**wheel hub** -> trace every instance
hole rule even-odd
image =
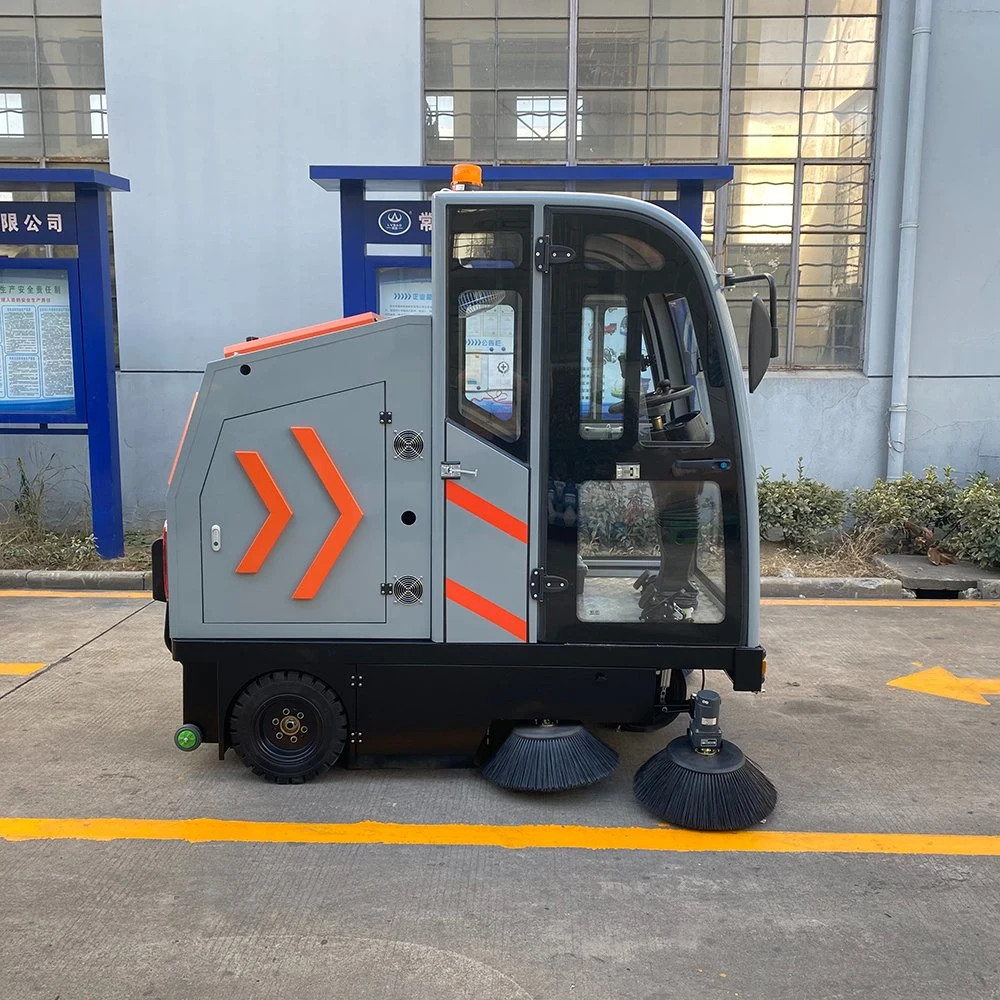
[[[271,724],[274,729],[274,739],[280,741],[287,737],[290,743],[295,744],[299,742],[300,738],[306,736],[309,732],[309,725],[304,721],[306,717],[304,711],[296,711],[292,708],[282,706],[279,714],[271,718]]]
[[[265,705],[257,718],[258,743],[266,752],[284,759],[310,752],[319,734],[319,727],[314,709],[307,701],[296,696],[275,697]]]

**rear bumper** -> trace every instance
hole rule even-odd
[[[164,552],[164,544],[162,537],[153,542],[151,548],[152,572],[152,592],[154,600],[165,603],[167,599],[165,579]]]

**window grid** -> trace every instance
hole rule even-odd
[[[107,102],[105,93],[91,93],[90,98],[90,117],[91,137],[103,139],[108,139],[107,120]]]
[[[877,0],[621,0],[612,16],[600,0],[546,0],[532,5],[517,0],[425,0],[425,23],[447,36],[449,22],[476,22],[479,38],[493,37],[492,76],[461,92],[461,89],[428,85],[428,104],[449,96],[454,103],[454,140],[427,142],[428,162],[708,162],[735,164],[738,180],[716,196],[714,208],[728,225],[714,225],[705,242],[721,265],[745,271],[749,260],[781,271],[782,362],[789,367],[860,367],[869,191],[880,18]],[[546,86],[529,71],[520,75],[526,84],[512,97],[497,81],[502,77],[500,37],[519,37],[527,52],[533,24],[571,41],[566,79],[542,59]],[[546,109],[548,129],[525,128],[523,107]],[[749,306],[752,289],[743,286],[728,293],[737,314]],[[578,126],[566,129],[565,111],[576,99]],[[774,168],[785,168],[787,182],[777,185],[766,177]]]
[[[13,166],[77,166],[105,171],[108,166],[108,109],[104,86],[103,41],[99,0],[69,4],[72,16],[67,16],[64,0],[33,0],[34,13],[18,17],[0,15],[0,163]],[[118,321],[110,192],[107,196],[112,299],[113,332],[117,367]],[[20,257],[76,257],[76,246],[31,245],[19,248]],[[58,200],[66,195],[45,192],[16,195],[34,200]],[[0,191],[0,201],[13,200],[14,193]]]
[[[0,15],[0,161],[25,165],[108,163],[106,95],[104,91],[103,49],[100,15],[76,12],[89,8],[84,4],[71,4],[72,16],[62,14],[63,5],[37,2],[35,15],[12,16]]]
[[[19,137],[24,137],[24,124],[22,94],[16,92],[0,92],[0,136]]]

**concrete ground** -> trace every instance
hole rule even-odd
[[[630,796],[635,767],[682,729],[679,722],[661,735],[604,734],[623,756],[617,774],[597,788],[546,797],[511,797],[467,771],[337,771],[305,787],[274,787],[255,778],[231,755],[219,763],[213,746],[183,755],[170,742],[180,718],[179,670],[161,645],[162,608],[139,598],[0,596],[0,661],[53,664],[34,673],[0,675],[0,998],[298,998],[302,1000],[431,1000],[517,998],[592,1000],[787,1000],[849,998],[889,1000],[985,1000],[1000,997],[1000,704],[975,704],[887,686],[888,680],[938,664],[965,678],[996,678],[1000,608],[981,606],[774,604],[763,609],[769,688],[763,696],[729,695],[723,709],[727,732],[756,758],[779,788],[779,805],[750,850],[715,851],[702,834],[682,850],[601,850],[418,844],[189,843],[182,839],[118,839],[7,839],[15,817],[225,818],[296,823],[394,822],[419,832],[424,824],[489,825],[540,824],[657,828]],[[831,835],[791,854],[773,848],[788,831],[821,831]],[[854,833],[883,835],[888,853],[846,853]],[[926,853],[912,853],[905,833],[932,835]]]

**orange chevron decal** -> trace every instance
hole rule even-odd
[[[310,600],[316,596],[346,545],[363,518],[363,512],[313,427],[292,427],[292,432],[320,480],[339,511],[339,515],[326,539],[293,594],[293,599]]]
[[[254,574],[258,572],[275,544],[293,515],[293,511],[283,495],[259,453],[254,451],[236,451],[235,455],[267,509],[268,515],[236,569],[237,574]]]
[[[445,578],[445,594],[447,599],[452,601],[474,614],[488,621],[512,635],[522,642],[527,642],[527,624],[525,620],[461,585],[452,579]]]
[[[524,543],[528,543],[528,524],[497,506],[479,496],[453,480],[447,480],[446,485],[446,499],[451,502],[517,540]]]

